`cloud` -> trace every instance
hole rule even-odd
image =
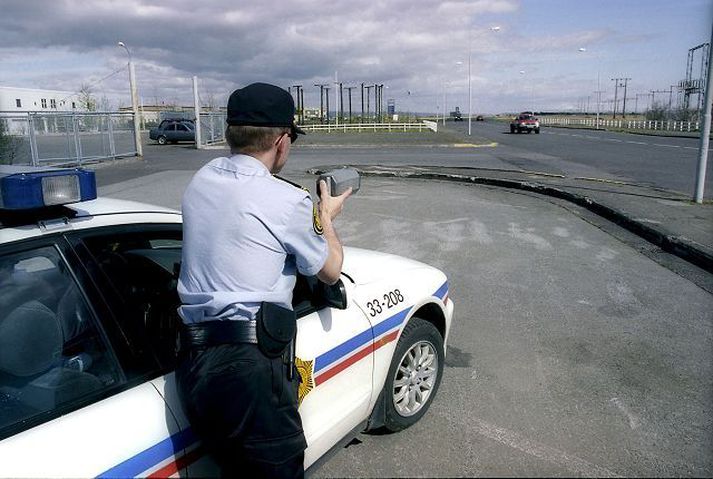
[[[427,97],[418,108],[433,109],[446,83],[460,96],[465,93],[469,37],[474,80],[482,91],[517,81],[519,69],[545,74],[553,69],[553,65],[576,60],[578,46],[600,46],[617,34],[622,42],[643,42],[645,35],[637,31],[620,34],[609,28],[568,28],[530,36],[516,27],[524,4],[519,0],[457,0],[440,2],[433,0],[299,0],[287,2],[281,0],[215,1],[176,0],[162,4],[145,0],[4,0],[0,20],[0,83],[15,86],[78,89],[80,84],[99,80],[126,63],[126,54],[115,43],[125,41],[135,61],[141,96],[191,101],[190,77],[197,75],[209,95],[224,96],[234,87],[262,79],[283,86],[303,84],[308,105],[319,101],[314,83],[332,81],[337,70],[341,80],[350,84],[381,83],[389,85],[391,95],[400,96],[411,90],[410,101]],[[120,73],[100,82],[99,88],[126,102],[126,73]],[[494,21],[503,27],[497,34],[488,31]],[[573,17],[577,6],[563,1]]]

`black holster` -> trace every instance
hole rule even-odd
[[[275,358],[284,354],[296,335],[296,317],[294,311],[279,306],[271,303],[264,302],[261,306],[256,318],[256,329],[258,346],[265,355],[271,358]]]

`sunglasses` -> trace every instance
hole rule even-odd
[[[295,128],[291,128],[289,133],[285,133],[282,135],[288,135],[290,139],[291,143],[293,143],[297,140],[298,136],[297,132],[296,132]]]

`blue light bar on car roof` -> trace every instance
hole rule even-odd
[[[0,166],[0,209],[9,210],[17,210],[34,209],[91,200],[97,198],[95,172],[81,169],[44,169],[28,167]]]

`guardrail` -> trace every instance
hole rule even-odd
[[[129,156],[135,156],[137,152],[133,127],[134,117],[133,113],[119,112],[28,112],[24,113],[10,112],[0,112],[0,121],[3,125],[0,129],[0,164],[32,165],[49,164],[58,165],[75,164],[80,165],[85,162]]]
[[[338,125],[332,124],[299,125],[306,131],[325,131],[329,132],[364,131],[385,131],[392,132],[413,130],[418,131],[430,130],[437,131],[437,126],[436,122],[424,121],[422,122],[398,123],[342,123]]]
[[[549,117],[539,117],[540,123],[544,125],[581,126],[596,128],[610,128],[671,131],[686,132],[694,132],[699,131],[700,127],[699,122],[665,120],[636,120],[614,119],[600,119],[597,127],[596,119],[590,118],[571,118]]]

